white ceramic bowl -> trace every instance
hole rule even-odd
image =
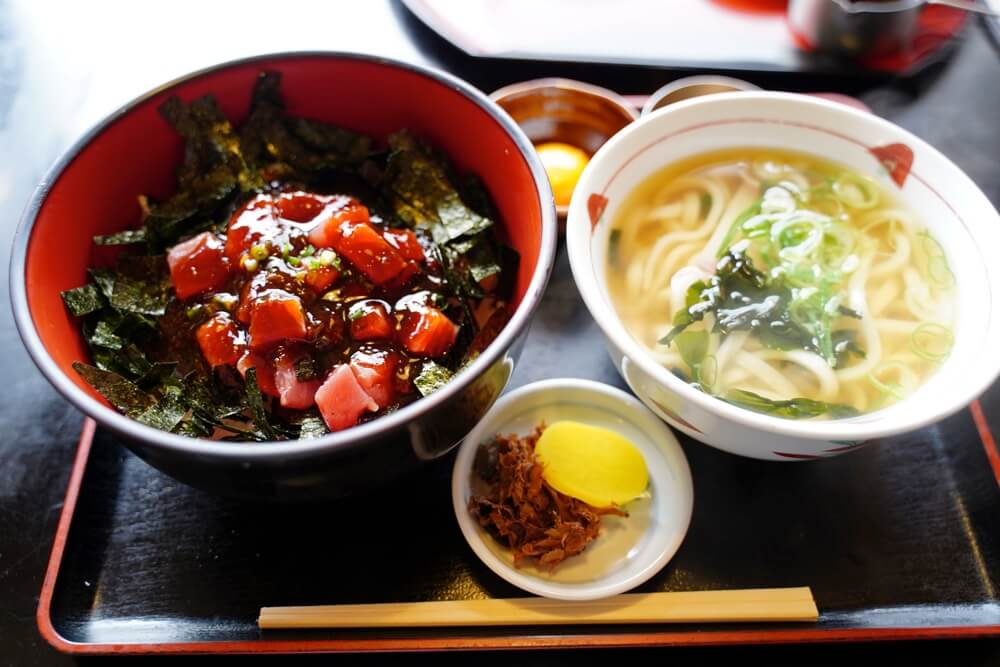
[[[729,77],[714,75],[697,75],[678,79],[667,84],[652,93],[641,110],[641,116],[646,116],[665,106],[684,100],[711,94],[739,91],[758,91],[759,87],[746,81]]]
[[[760,459],[801,460],[827,457],[855,449],[871,439],[902,433],[931,424],[966,406],[994,381],[1000,369],[1000,264],[992,256],[1000,247],[1000,217],[985,195],[957,166],[920,138],[874,115],[833,102],[802,95],[766,92],[721,93],[670,105],[625,128],[600,149],[582,175],[570,206],[566,238],[574,279],[587,306],[604,333],[613,362],[637,396],[670,425],[699,440],[729,452]],[[627,332],[610,302],[605,282],[607,239],[612,222],[623,199],[652,172],[687,156],[732,147],[760,147],[804,151],[851,166],[895,191],[904,203],[917,213],[943,247],[957,281],[957,317],[953,352],[935,375],[910,397],[886,409],[843,420],[813,421],[786,420],[741,409],[696,390],[658,364]]]
[[[452,477],[453,508],[463,535],[477,556],[494,572],[512,584],[537,595],[563,600],[588,600],[611,596],[634,588],[658,572],[675,554],[687,531],[693,508],[692,480],[687,460],[673,433],[635,398],[613,387],[596,382],[577,379],[555,379],[528,384],[502,397],[467,437],[458,451]],[[630,517],[606,517],[602,522],[602,534],[581,554],[566,560],[550,573],[527,565],[515,569],[510,551],[487,533],[469,511],[468,504],[478,480],[472,467],[478,447],[500,434],[528,435],[540,422],[551,424],[560,420],[573,420],[614,430],[628,438],[640,449],[649,470],[649,495],[626,505]]]

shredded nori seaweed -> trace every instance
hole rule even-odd
[[[263,440],[318,437],[328,431],[315,411],[290,421],[275,414],[270,400],[261,393],[252,368],[245,377],[206,368],[198,353],[163,355],[164,331],[194,327],[212,311],[204,309],[189,313],[175,303],[164,254],[172,245],[206,230],[224,231],[230,214],[277,175],[290,183],[319,183],[331,176],[361,184],[389,224],[416,229],[427,240],[429,256],[440,258],[445,277],[460,299],[446,307],[459,313],[460,337],[467,342],[480,337],[467,301],[484,296],[484,285],[495,291],[508,289],[516,273],[517,253],[494,238],[496,211],[486,190],[473,174],[455,175],[445,158],[404,130],[390,136],[388,150],[377,149],[371,137],[318,121],[289,115],[280,94],[281,75],[263,71],[256,80],[247,121],[236,131],[210,95],[186,102],[171,96],[158,111],[184,140],[183,160],[177,170],[177,191],[161,201],[141,197],[141,227],[93,238],[96,245],[120,247],[117,264],[90,270],[91,283],[61,293],[69,312],[84,319],[81,326],[91,350],[93,365],[76,363],[74,369],[121,412],[150,426],[194,437],[222,437],[228,440]],[[426,397],[449,380],[467,360],[453,355],[438,362],[425,362],[414,386]],[[296,376],[303,381],[318,376],[314,360],[307,358],[296,364]],[[184,358],[183,365],[158,360],[164,358]]]

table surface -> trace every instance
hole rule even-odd
[[[287,0],[279,5],[247,0],[235,3],[177,0],[155,6],[107,0],[59,5],[31,0],[0,0],[0,266],[8,265],[11,239],[21,210],[46,169],[78,135],[114,108],[159,83],[208,64],[261,52],[312,49],[362,51],[442,67],[488,91],[510,82],[543,76],[564,76],[588,80],[627,94],[647,94],[668,81],[692,72],[651,68],[480,60],[468,57],[435,35],[398,3],[390,0],[309,2]],[[10,312],[6,270],[1,272],[0,376],[12,389],[0,406],[0,502],[0,665],[60,665],[74,662],[47,646],[38,634],[33,618],[82,418],[36,371],[20,344]],[[969,24],[952,59],[913,80],[830,75],[822,78],[774,74],[739,74],[763,87],[807,91],[833,91],[857,95],[879,113],[929,141],[961,167],[997,205],[1000,201],[1000,136],[996,131],[1000,69],[997,51],[977,22]],[[715,658],[757,658],[778,664],[838,664],[864,655],[927,665],[957,660],[966,665],[1000,664],[1000,641],[965,641],[868,646],[862,645],[661,649],[655,658],[683,663]],[[518,655],[526,665],[579,661],[577,652]],[[620,651],[612,660],[649,659],[648,651]],[[486,653],[475,659],[495,665],[512,657]],[[458,665],[470,656],[450,655],[434,662]],[[386,657],[369,656],[361,663],[382,664]],[[417,656],[397,656],[398,662],[413,663]]]

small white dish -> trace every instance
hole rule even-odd
[[[455,514],[465,539],[480,559],[499,576],[521,589],[545,597],[566,600],[599,599],[628,591],[652,577],[674,556],[688,530],[693,508],[693,486],[688,462],[675,436],[664,423],[638,400],[620,390],[601,383],[578,379],[553,379],[525,385],[500,398],[459,447],[452,475],[452,495]],[[531,566],[514,567],[510,549],[493,538],[468,511],[469,500],[481,482],[472,469],[477,449],[499,434],[527,435],[541,422],[548,424],[563,420],[573,420],[614,430],[630,439],[643,454],[649,473],[648,495],[626,505],[629,517],[602,517],[602,534],[580,554],[565,561],[551,572]]]

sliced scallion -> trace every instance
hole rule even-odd
[[[931,236],[929,232],[923,231],[918,234],[921,239],[922,248],[929,258],[939,257],[944,258],[945,254],[943,248],[937,240]]]
[[[928,262],[927,269],[929,278],[937,286],[943,289],[949,289],[955,285],[955,278],[945,258],[943,257],[932,257]]]
[[[877,186],[867,179],[859,175],[851,173],[844,173],[833,182],[832,189],[839,200],[849,207],[857,209],[871,209],[879,203],[879,197]]]
[[[897,382],[891,382],[880,379],[879,375],[887,370],[898,367],[905,368],[901,362],[890,361],[883,362],[870,371],[867,376],[869,383],[879,391],[898,400],[902,400],[906,395],[904,386]]]
[[[936,239],[924,230],[918,234],[921,240],[921,248],[927,256],[927,276],[936,286],[942,289],[949,289],[955,285],[955,277],[949,266],[943,247]]]
[[[717,257],[720,258],[725,255],[731,245],[739,236],[741,232],[745,230],[745,224],[760,213],[762,200],[758,200],[739,215],[732,223],[717,252]]]
[[[938,362],[948,358],[954,343],[954,335],[950,328],[936,323],[925,323],[915,328],[910,337],[911,348],[915,354],[927,360]]]

